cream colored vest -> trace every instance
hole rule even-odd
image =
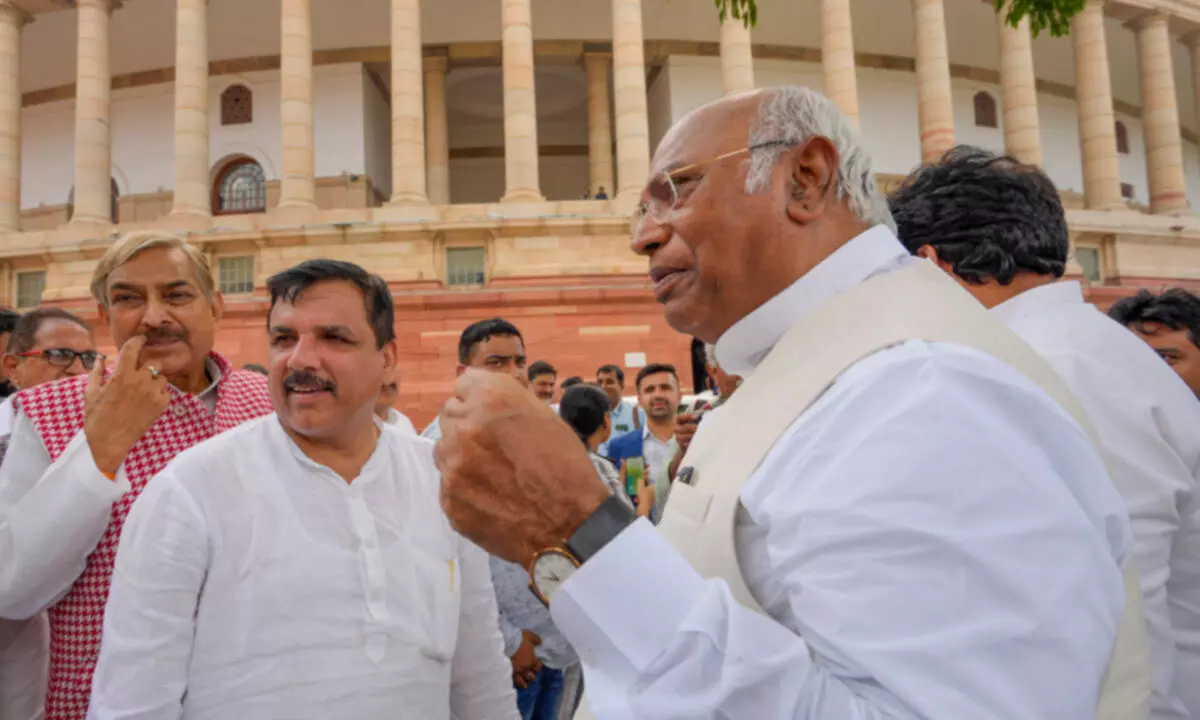
[[[741,489],[783,433],[849,367],[872,353],[911,340],[951,343],[980,350],[1018,370],[1066,409],[1096,442],[1095,435],[1080,405],[1053,370],[1028,346],[990,314],[950,278],[929,263],[919,262],[901,270],[880,275],[821,305],[791,329],[719,412],[709,415],[703,437],[718,441],[692,445],[681,466],[693,468],[693,485],[674,483],[659,530],[704,578],[724,578],[738,602],[763,613],[740,573],[735,550],[734,527]],[[1100,720],[1143,720],[1148,717],[1150,682],[1147,641],[1137,576],[1130,561],[1125,574],[1127,602],[1096,714]]]

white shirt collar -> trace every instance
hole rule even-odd
[[[900,261],[911,257],[889,228],[883,225],[877,225],[856,236],[787,288],[739,320],[722,335],[717,344],[716,353],[721,367],[730,374],[748,377],[788,330],[803,317],[831,298],[854,287],[873,275],[896,267]]]
[[[384,421],[384,424],[395,426],[401,424],[401,415],[399,411],[393,407],[388,409],[388,418]]]
[[[1063,281],[1040,286],[1027,290],[992,308],[990,312],[1007,325],[1018,318],[1039,312],[1050,306],[1064,304],[1080,305],[1084,303],[1081,285],[1076,281]]]

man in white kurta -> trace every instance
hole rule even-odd
[[[1078,281],[1059,282],[1070,252],[1066,218],[1054,184],[1039,169],[996,157],[985,151],[964,147],[913,173],[891,198],[892,211],[908,250],[932,258],[1037,351],[1070,386],[1094,425],[1114,481],[1129,509],[1151,647],[1154,682],[1153,717],[1157,720],[1183,720],[1200,716],[1200,524],[1200,406],[1183,382],[1146,343],[1086,302]]]
[[[155,478],[130,514],[119,548],[89,717],[100,720],[137,717],[163,719],[300,718],[450,720],[515,720],[515,706],[486,555],[452,531],[440,508],[433,445],[379,421],[373,414],[383,369],[395,363],[392,304],[386,283],[354,265],[312,260],[272,278],[270,389],[277,412],[183,453]]]
[[[664,528],[705,516],[705,495],[676,479],[661,527],[619,517],[582,454],[545,455],[540,446],[568,446],[547,412],[499,377],[465,376],[442,414],[442,503],[455,527],[490,552],[531,564],[533,583],[548,595],[554,621],[583,657],[589,704],[599,719],[751,718],[769,720],[1092,720],[1126,603],[1121,570],[1130,552],[1130,533],[1122,504],[1085,432],[1048,394],[1004,361],[962,345],[915,339],[885,347],[852,364],[783,431],[737,493],[736,520],[723,529],[736,549],[736,565],[706,574]],[[633,238],[633,249],[649,258],[651,279],[672,327],[716,343],[721,367],[747,379],[737,395],[710,418],[715,423],[735,412],[755,423],[744,399],[762,397],[758,371],[820,360],[838,341],[832,332],[773,361],[773,350],[812,315],[850,339],[873,325],[869,312],[838,319],[821,308],[915,266],[891,231],[886,205],[875,189],[870,161],[833,104],[809,90],[788,87],[718,101],[692,113],[666,135],[656,154]],[[745,447],[717,434],[706,420],[690,449],[738,455]],[[987,315],[931,271],[963,308]],[[574,558],[579,567],[556,561],[548,548]],[[881,311],[896,295],[876,300]]]

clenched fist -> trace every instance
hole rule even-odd
[[[589,460],[586,449],[572,429],[526,387],[510,376],[470,369],[457,380],[453,395],[440,416],[442,435],[436,449],[437,462],[442,474],[441,505],[455,529],[491,554],[527,567],[538,550],[563,544],[609,494]]]
[[[138,361],[140,352],[146,342],[145,336],[138,335],[131,338],[120,348],[117,366],[110,378],[105,378],[106,359],[101,356],[89,375],[85,398],[85,435],[95,462],[100,471],[110,475],[115,474],[129,451],[168,407],[170,398],[167,381],[152,364],[140,365]]]

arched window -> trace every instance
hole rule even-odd
[[[1125,125],[1122,121],[1118,120],[1115,123],[1115,130],[1117,150],[1119,154],[1130,154],[1127,129]]]
[[[253,118],[253,96],[251,91],[243,85],[232,85],[221,94],[221,126],[247,124],[251,123]]]
[[[214,214],[237,214],[266,212],[266,184],[265,175],[260,164],[249,158],[240,158],[227,163],[218,174],[214,187],[212,207]]]
[[[977,127],[992,128],[998,128],[997,107],[996,102],[992,95],[984,91],[980,91],[975,94],[973,99],[974,109],[974,122]]]
[[[110,178],[111,184],[110,207],[110,212],[111,220],[114,224],[119,223],[119,200],[120,194],[119,187],[115,179]],[[67,216],[68,220],[73,219],[74,213],[74,185],[69,189],[67,204]]]

